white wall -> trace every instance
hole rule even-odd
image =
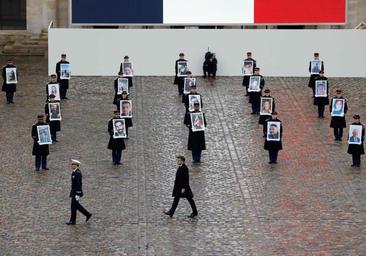
[[[136,75],[143,76],[151,75],[160,76],[167,76],[174,75],[174,64],[179,52],[184,52],[194,75],[201,75],[204,54],[208,46],[218,57],[218,75],[233,76],[241,75],[242,61],[246,51],[251,50],[264,76],[308,76],[308,64],[314,52],[320,52],[320,57],[325,63],[326,77],[366,77],[366,31],[358,30],[217,30],[179,29],[175,30],[165,29],[64,29],[50,28],[49,33],[49,74],[54,73],[56,63],[61,53],[67,53],[71,66],[72,75],[84,76],[93,75],[116,75],[124,55],[129,55]]]

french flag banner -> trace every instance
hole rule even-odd
[[[71,5],[71,24],[135,24],[192,25],[221,25],[230,24],[234,25],[269,24],[341,24],[346,22],[346,0],[183,0],[110,0],[106,1],[94,0],[72,0]]]

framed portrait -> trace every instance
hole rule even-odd
[[[50,102],[48,103],[49,113],[49,120],[52,121],[61,121],[61,110],[60,103],[58,102]]]
[[[273,110],[273,98],[269,97],[261,97],[260,106],[260,115],[271,115]]]
[[[38,142],[39,145],[47,145],[52,144],[52,141],[50,131],[50,126],[48,125],[39,125],[38,127],[37,125]]]
[[[5,68],[6,82],[6,84],[16,84],[17,82],[17,72],[16,68]]]
[[[133,77],[133,74],[132,63],[128,62],[123,62],[122,65],[123,72],[123,76],[129,77]]]
[[[315,97],[327,97],[327,80],[316,80],[315,83]]]
[[[251,60],[244,60],[242,71],[244,76],[249,76],[253,75],[254,62]]]
[[[350,125],[349,132],[348,140],[348,144],[352,144],[361,145],[362,143],[362,125]]]
[[[260,87],[261,77],[259,76],[251,76],[250,79],[249,83],[248,92],[259,92],[261,91]]]
[[[58,83],[51,83],[53,84],[48,84],[48,96],[52,95],[51,94],[55,95],[55,99],[58,100],[60,100],[60,87]]]
[[[321,69],[321,61],[319,60],[313,60],[312,62],[311,60],[311,64],[310,71],[311,69],[311,74],[319,74],[319,73]]]
[[[71,77],[70,64],[66,63],[61,63],[60,66],[60,79],[63,80],[69,80]]]
[[[191,90],[191,86],[194,85],[196,85],[196,78],[189,78],[185,77],[184,80],[184,94],[189,94]]]
[[[194,105],[197,101],[199,104],[199,111],[201,111],[201,95],[188,95],[189,109],[190,112],[194,111]]]
[[[281,127],[281,123],[276,121],[271,121],[267,122],[267,138],[266,136],[267,141],[280,141],[281,139],[281,133],[280,129]]]
[[[343,117],[344,115],[344,113],[345,99],[333,99],[332,102],[332,107],[331,116],[338,116]]]
[[[188,66],[187,61],[178,61],[177,63],[178,67],[178,71],[177,76],[179,77],[183,77],[187,76]]]
[[[121,138],[127,138],[125,123],[125,120],[123,119],[114,119],[112,120],[113,124],[113,137],[114,139]]]
[[[126,91],[128,95],[129,91],[128,80],[127,78],[118,78],[117,89],[117,95],[121,95],[123,91]]]
[[[202,112],[195,112],[190,114],[191,120],[191,124],[192,132],[200,131],[204,131],[205,130],[204,117]]]
[[[123,118],[132,118],[132,100],[120,100],[120,117]]]

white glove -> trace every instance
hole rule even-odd
[[[75,200],[78,201],[80,200],[80,196],[76,195],[75,196]]]

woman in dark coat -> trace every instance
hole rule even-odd
[[[123,69],[123,63],[121,63],[120,66],[120,73],[122,73],[122,77],[124,77],[128,79],[128,85],[129,87],[133,87],[133,77],[131,76],[124,76]],[[129,56],[124,56],[124,61],[125,63],[129,63]]]
[[[331,120],[330,127],[334,129],[334,133],[335,141],[341,141],[343,136],[343,128],[346,128],[346,123],[345,114],[346,114],[348,109],[347,102],[345,99],[344,108],[344,115],[342,116],[332,116]],[[335,99],[344,99],[342,95],[342,90],[338,89],[337,89],[336,93],[338,94],[333,98],[332,99],[330,107],[330,112],[332,112],[332,107],[334,98]]]
[[[320,118],[324,118],[324,114],[325,106],[328,105],[329,105],[329,96],[328,98],[329,92],[329,83],[327,82],[326,92],[326,96],[324,97],[325,96],[318,97],[320,96],[315,96],[315,93],[314,96],[314,105],[317,105],[318,107],[318,117]],[[324,76],[324,71],[320,71],[319,76],[317,76],[314,82],[314,86],[315,88],[316,81],[320,81],[323,80],[328,81],[327,77]]]
[[[263,89],[265,85],[265,81],[263,77],[263,76],[260,75],[260,68],[258,67],[257,66],[254,70],[254,75],[252,76],[260,76],[260,91],[258,92],[249,92],[249,103],[253,104],[252,105],[252,113],[250,114],[255,114],[259,115],[260,109],[260,99],[262,95],[262,89]]]
[[[320,75],[318,74],[311,74],[310,77],[308,85],[311,89],[312,87],[313,97],[315,97],[315,82],[316,78]],[[314,53],[314,60],[319,60],[319,53]],[[321,63],[320,71],[323,71],[324,73],[324,64],[322,60]],[[311,73],[311,60],[309,63],[309,73]]]
[[[48,170],[47,165],[47,157],[49,154],[49,146],[48,144],[44,145],[39,145],[38,141],[39,139],[38,137],[37,126],[43,125],[47,125],[48,124],[44,122],[44,116],[45,115],[41,114],[37,116],[37,123],[35,123],[32,127],[31,135],[33,139],[34,143],[33,144],[32,155],[36,156],[35,157],[35,163],[36,171],[37,171],[41,170],[40,169],[41,166],[43,170]]]
[[[117,110],[120,112],[121,111],[120,106],[120,101],[123,100],[129,100],[129,99],[128,95],[126,91],[123,91],[121,96],[119,98],[118,96],[117,103]],[[125,125],[127,137],[126,139],[128,139],[128,128],[133,126],[132,119],[133,118],[124,118],[125,120]]]
[[[126,147],[123,138],[113,138],[114,129],[113,128],[113,119],[120,119],[120,115],[119,111],[114,111],[114,116],[108,123],[108,132],[110,135],[110,137],[108,145],[108,149],[112,150],[112,160],[114,165],[119,165],[121,164],[122,154],[122,149],[123,151]]]
[[[352,125],[358,125],[362,126],[361,144],[349,144],[347,153],[351,154],[352,156],[352,162],[353,162],[351,166],[353,166],[360,167],[361,161],[361,155],[363,155],[365,154],[363,142],[364,142],[365,133],[365,129],[364,125],[360,122],[360,116],[358,115],[354,115],[353,117],[354,119],[354,123],[353,121]]]
[[[7,85],[6,74],[6,68],[17,68],[15,67],[17,66],[13,65],[13,62],[10,58],[7,62],[7,65],[3,66],[2,69],[2,76],[3,80],[2,91],[6,93],[6,96],[7,104],[11,104],[15,103],[13,101],[14,94],[16,91],[16,83],[8,84]],[[16,72],[16,75],[18,79],[18,72]]]
[[[266,137],[266,129],[265,124],[266,120],[271,118],[271,114],[273,113],[270,113],[270,115],[265,115],[263,114],[259,116],[259,120],[258,123],[263,126],[263,137]],[[270,96],[270,88],[269,90],[268,88],[264,90],[264,94],[262,98],[272,98],[272,112],[276,111],[275,110],[275,102],[274,98]]]
[[[266,150],[268,150],[269,154],[269,160],[270,158],[269,164],[276,164],[277,162],[278,151],[283,149],[282,144],[282,137],[283,129],[281,121],[277,118],[277,112],[273,112],[272,115],[272,117],[266,120],[266,129],[267,131],[268,123],[272,121],[275,122],[280,122],[280,140],[278,141],[267,140],[268,134],[265,141],[264,148]]]
[[[53,142],[58,142],[57,137],[57,132],[61,130],[61,122],[58,120],[56,120],[50,121],[50,117],[49,108],[48,104],[51,103],[61,102],[55,100],[55,95],[51,94],[49,97],[49,101],[47,102],[46,102],[45,106],[46,122],[49,123],[51,136]]]

